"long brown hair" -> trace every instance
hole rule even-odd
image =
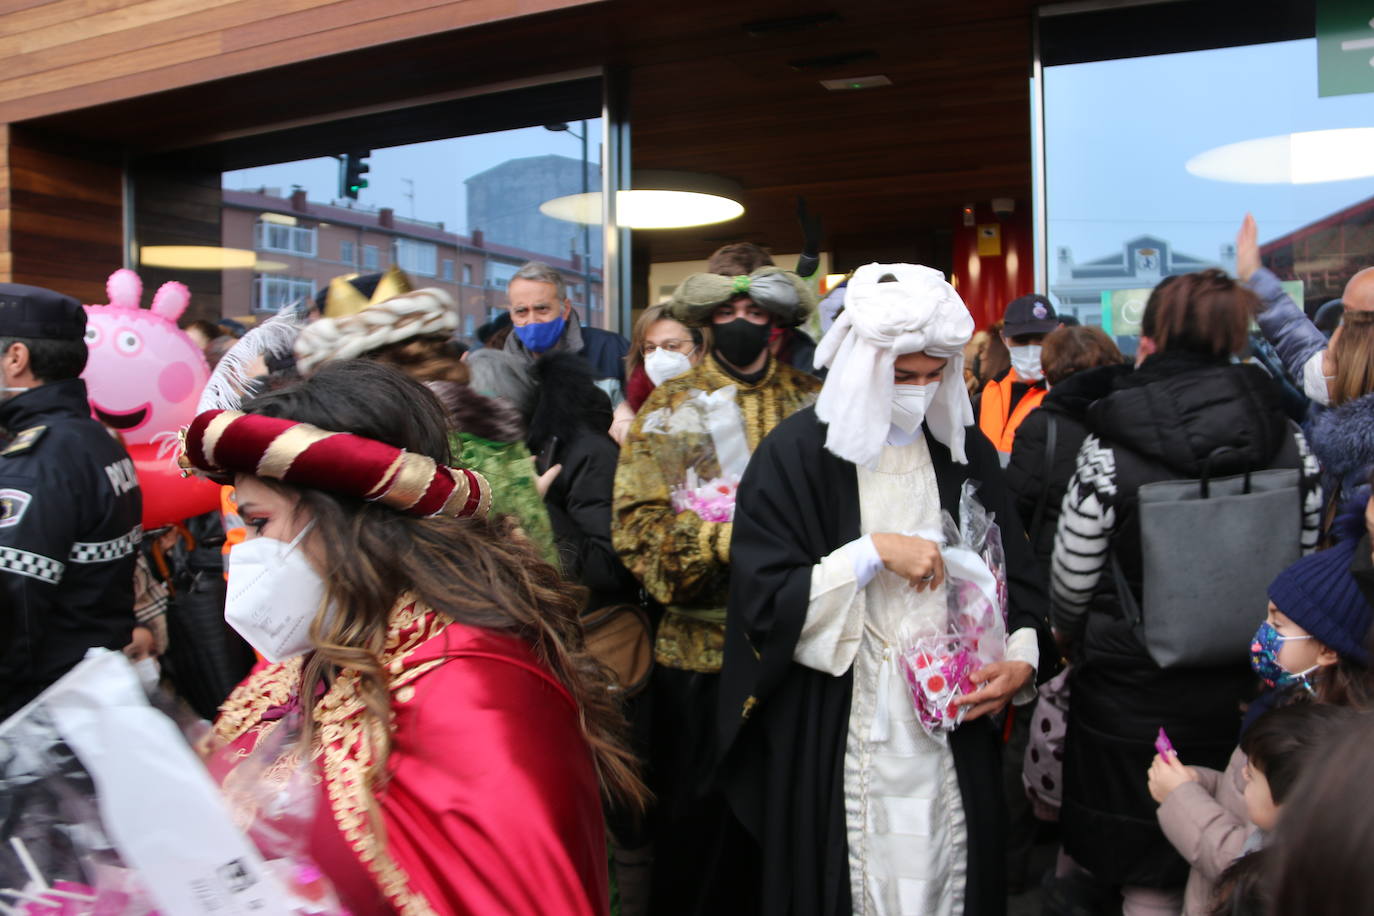
[[[1332,405],[1336,406],[1374,392],[1374,312],[1356,310],[1347,308],[1344,312],[1341,326],[1330,348],[1335,378],[1332,384]]]
[[[377,349],[363,355],[367,358],[396,367],[410,377],[422,382],[431,381],[444,381],[465,384],[469,382],[469,370],[446,335],[427,335],[406,340]]]
[[[299,506],[313,519],[324,554],[327,603],[336,609],[328,622],[317,616],[310,635],[317,648],[304,668],[301,696],[310,697],[343,667],[358,670],[373,761],[369,778],[374,789],[381,786],[390,744],[391,709],[388,674],[380,662],[394,606],[406,594],[451,620],[520,637],[572,696],[606,798],[635,808],[648,797],[627,744],[627,726],[610,689],[609,675],[586,650],[579,617],[585,591],[564,581],[524,538],[512,538],[493,521],[445,517],[417,518],[351,496],[265,481],[299,497]],[[425,387],[397,371],[368,359],[329,364],[306,382],[257,398],[245,405],[244,411],[303,421],[322,428],[366,436],[448,463],[450,459],[442,407]],[[307,719],[307,741],[314,724]]]

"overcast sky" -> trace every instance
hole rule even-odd
[[[1069,245],[1078,264],[1116,253],[1125,241],[1145,231],[1163,237],[1182,253],[1218,260],[1222,243],[1231,243],[1247,209],[1256,215],[1262,243],[1374,195],[1374,178],[1306,185],[1235,184],[1193,177],[1184,167],[1192,156],[1218,146],[1254,138],[1335,127],[1374,126],[1374,94],[1318,98],[1316,41],[1307,40],[1055,67],[1046,70],[1046,153],[1051,281],[1058,247]]]

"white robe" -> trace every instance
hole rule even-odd
[[[853,666],[853,691],[844,766],[844,787],[853,912],[867,916],[951,916],[962,913],[967,857],[967,833],[953,759],[946,740],[929,737],[919,724],[898,665],[895,648],[899,622],[909,614],[943,629],[946,617],[945,588],[918,592],[904,579],[882,568],[868,535],[881,532],[901,533],[940,528],[941,509],[935,474],[924,435],[892,433],[881,456],[875,470],[857,467],[861,538],[834,551],[813,568],[808,614],[793,658],[801,664],[839,677]],[[1022,630],[1009,637],[1007,658],[1038,664],[1034,631]],[[1017,696],[1017,703],[1030,700],[1034,689]]]

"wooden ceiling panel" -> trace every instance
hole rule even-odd
[[[773,0],[689,4],[644,0],[612,0],[465,29],[445,24],[443,0],[401,0],[393,7],[368,0],[283,0],[274,19],[244,17],[251,0],[206,0],[225,29],[217,34],[222,55],[259,54],[265,64],[290,47],[301,62],[229,78],[211,66],[201,83],[41,119],[48,129],[144,151],[192,146],[269,127],[342,118],[351,113],[490,84],[605,64],[628,73],[634,166],[715,173],[742,183],[746,214],[732,223],[671,232],[636,233],[636,247],[657,261],[702,258],[723,239],[746,238],[793,250],[800,244],[794,198],[804,195],[835,239],[895,237],[952,228],[960,204],[1005,195],[1028,203],[1030,192],[1030,0],[848,0],[844,3]],[[0,43],[27,30],[55,36],[46,6],[11,0],[0,20]],[[26,60],[0,86],[61,75],[63,62],[104,49],[110,37],[88,36],[83,47],[61,49],[52,71]],[[839,19],[813,29],[748,34],[744,24],[826,12]],[[357,49],[316,58],[329,29],[310,10],[327,6],[342,13],[329,24],[333,35],[357,35]],[[894,85],[866,91],[825,92],[818,80],[884,73]],[[798,70],[795,63],[845,52],[872,52],[876,57],[846,66]],[[494,17],[496,0],[473,0],[469,21]],[[62,0],[86,3],[94,16],[119,16],[110,0]],[[429,35],[402,41],[395,40],[421,19],[433,24]]]

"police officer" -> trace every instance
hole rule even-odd
[[[11,715],[76,664],[92,646],[120,650],[132,642],[134,557],[141,537],[141,496],[129,453],[90,414],[85,382],[79,377],[87,361],[85,310],[75,299],[47,289],[0,282],[0,479],[0,719]]]

